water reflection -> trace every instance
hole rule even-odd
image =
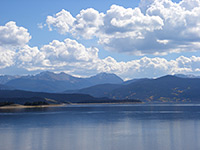
[[[2,150],[12,150],[16,149],[23,150],[85,150],[147,150],[177,150],[200,149],[200,107],[192,106],[175,106],[171,107],[159,106],[113,106],[108,106],[94,107],[90,106],[78,107],[80,106],[72,107],[55,108],[45,109],[31,109],[17,110],[17,112],[9,111],[0,112],[0,146]]]

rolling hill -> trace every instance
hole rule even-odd
[[[117,100],[106,98],[107,97],[101,98],[96,98],[92,96],[85,94],[69,94],[53,93],[35,92],[26,91],[16,90],[0,90],[0,103],[4,103],[2,104],[9,103],[21,104],[23,105],[26,103],[30,103],[43,102],[56,104],[63,103],[105,103],[124,103],[131,102],[133,103],[138,102],[142,102],[139,100],[129,100],[125,99]]]
[[[6,85],[0,84],[0,90],[12,90],[15,89]]]
[[[200,93],[199,95],[200,87],[200,79],[198,78],[182,78],[175,76],[168,75],[155,79],[145,79],[139,80],[132,82],[129,84],[118,85],[108,84],[104,84],[78,90],[76,93],[89,94],[93,96],[100,97],[108,97],[114,99],[139,99],[143,101],[154,102],[189,102],[191,101],[197,103],[195,102],[200,102]]]
[[[75,93],[86,94],[96,97],[109,97],[110,93],[114,90],[122,87],[124,85],[120,84],[101,84],[93,86],[90,87],[77,90],[68,90],[63,93]]]

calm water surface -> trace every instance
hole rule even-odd
[[[196,150],[200,149],[200,105],[88,105],[80,106],[71,106],[56,108],[26,109],[6,110],[0,110],[0,150]]]

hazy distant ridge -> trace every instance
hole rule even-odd
[[[46,71],[48,72],[41,72],[40,74],[34,75],[24,76],[16,78],[9,80],[4,85],[12,87],[16,89],[23,90],[41,92],[62,92],[66,90],[68,90],[79,89],[88,87],[99,84],[109,83],[116,84],[120,84],[124,82],[121,78],[114,74],[102,73],[96,75],[88,78],[79,78],[66,74],[62,72],[58,74],[51,72]],[[5,76],[1,76],[0,79],[5,78]]]

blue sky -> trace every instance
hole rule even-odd
[[[40,23],[44,23],[48,15],[52,15],[55,14],[63,9],[67,10],[74,16],[75,16],[83,9],[92,8],[96,9],[101,12],[106,12],[112,4],[117,4],[126,7],[134,7],[138,6],[139,2],[139,0],[125,0],[127,1],[121,0],[111,0],[102,2],[101,0],[84,0],[84,2],[81,0],[72,0],[74,1],[66,0],[33,0],[35,1],[27,0],[1,0],[0,3],[1,25],[3,25],[9,21],[15,21],[20,26],[26,27],[29,31],[33,37],[30,41],[31,46],[32,45],[38,45],[38,44],[42,45],[49,42],[50,41],[59,38],[57,39],[62,39],[66,38],[66,36],[62,36],[56,33],[48,32],[49,31],[44,29],[43,34],[41,34],[41,30],[38,28],[37,24]]]
[[[67,0],[36,0],[32,1],[22,0],[15,1],[11,0],[4,0],[0,2],[1,3],[2,3],[0,11],[0,14],[4,14],[5,15],[1,15],[1,25],[3,25],[9,21],[13,21],[17,22],[18,26],[22,26],[27,28],[31,34],[32,35],[32,39],[31,39],[29,44],[33,46],[42,46],[43,44],[47,44],[51,41],[55,39],[62,40],[66,38],[67,37],[74,38],[69,35],[61,35],[56,33],[58,32],[49,32],[47,28],[43,29],[41,34],[41,29],[37,28],[39,23],[44,23],[48,15],[56,14],[58,12],[62,9],[68,10],[73,16],[76,16],[82,9],[93,8],[101,12],[105,12],[109,9],[111,5],[115,4],[126,7],[131,7],[133,8],[138,6],[140,1],[138,0],[125,0],[127,1],[121,0],[111,0],[102,2],[101,0],[84,0],[84,2],[81,0],[75,0],[71,1]],[[123,54],[120,54],[120,56],[116,53],[109,54],[111,53],[107,51],[106,51],[102,48],[103,53],[99,53],[102,58],[107,56],[109,55],[113,55],[119,60],[129,60],[133,59],[133,57],[129,55],[125,55],[121,56]],[[85,43],[85,45],[90,46],[97,46],[96,42],[92,41],[86,41],[88,40],[84,41],[80,41]]]
[[[173,0],[111,0],[107,1],[79,0],[68,1],[64,0],[45,0],[41,1],[37,0],[32,1],[28,0],[0,0],[0,58],[0,74],[34,74],[46,70],[58,72],[63,71],[70,74],[80,76],[89,76],[101,72],[106,72],[115,73],[125,79],[145,77],[156,77],[168,74],[182,73],[200,75],[200,36],[197,31],[200,31],[200,14],[198,10],[200,10],[200,0]]]

